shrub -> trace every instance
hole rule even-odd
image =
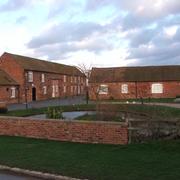
[[[122,116],[120,112],[119,111],[119,106],[114,104],[98,104],[96,108],[96,110],[97,120],[106,121],[121,121],[123,120],[121,116]]]
[[[0,107],[0,113],[5,114],[3,113],[7,113],[8,110],[7,107]]]
[[[46,114],[46,117],[52,119],[63,119],[63,115],[62,114],[63,112],[61,107],[48,107]]]

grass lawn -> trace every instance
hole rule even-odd
[[[143,101],[145,103],[156,103],[154,102],[159,103],[174,103],[175,98],[149,98],[151,99],[147,98],[144,98]],[[127,102],[127,101],[131,102],[135,101],[136,102],[141,102],[141,99],[118,99],[120,100],[113,99],[109,99],[111,100],[106,100],[103,102]]]
[[[28,138],[12,137],[0,136],[0,164],[14,167],[14,166],[27,169],[53,173],[74,177],[83,178],[87,178],[91,180],[142,180],[175,180],[180,179],[180,140],[168,141],[151,142],[144,144],[118,145],[109,145],[87,144],[72,143],[42,140],[37,140]]]
[[[174,119],[180,119],[180,109],[178,108],[164,106],[152,105],[130,104],[111,104],[111,107],[107,108],[105,108],[104,112],[109,111],[110,111],[113,109],[112,106],[117,106],[120,112],[129,112],[133,114],[133,113],[145,115],[152,117],[156,117],[160,119],[166,119],[170,120],[171,118]],[[85,115],[77,117],[76,119],[81,120],[96,120],[96,114],[92,115],[89,115],[85,114]],[[117,121],[121,121],[121,119],[119,119],[118,117],[113,120]]]

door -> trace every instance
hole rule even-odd
[[[32,101],[36,101],[36,88],[34,86],[32,89]]]
[[[54,99],[55,95],[55,85],[53,85],[52,88],[52,96]]]
[[[52,80],[52,97],[54,97],[52,98],[59,97],[59,85],[58,80]]]

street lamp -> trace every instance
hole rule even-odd
[[[25,74],[25,84],[24,82],[25,88],[25,101],[26,109],[28,109],[27,95],[27,92],[29,89],[27,85],[28,75],[27,71]]]

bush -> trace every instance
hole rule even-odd
[[[63,119],[63,115],[62,114],[63,112],[61,107],[48,107],[46,114],[46,117],[52,119]]]
[[[8,110],[7,107],[0,107],[0,113],[5,114],[3,113],[7,113]]]
[[[176,95],[176,98],[180,98],[180,95]]]
[[[97,120],[104,121],[123,121],[122,116],[122,115],[119,111],[119,105],[109,104],[98,104],[96,108],[96,112]]]

